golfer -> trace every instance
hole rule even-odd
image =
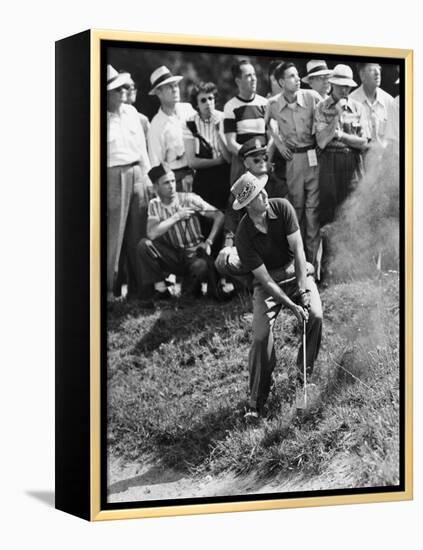
[[[247,172],[233,184],[231,191],[236,198],[233,204],[235,210],[246,207],[246,213],[239,224],[235,237],[235,243],[243,267],[254,275],[253,294],[253,340],[249,355],[249,409],[245,415],[246,419],[258,419],[263,413],[263,409],[269,393],[272,373],[275,367],[276,359],[273,338],[273,325],[282,306],[289,308],[294,314],[301,325],[306,321],[306,358],[307,380],[312,373],[315,360],[319,351],[322,329],[322,308],[319,294],[312,275],[313,267],[306,262],[300,231],[294,208],[287,200],[279,198],[269,199],[265,188],[268,175],[258,178]],[[298,371],[297,378],[298,388],[302,390],[303,380],[303,343],[298,350],[297,363]]]

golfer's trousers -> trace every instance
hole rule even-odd
[[[249,353],[250,397],[250,407],[261,409],[266,401],[270,390],[272,373],[276,364],[276,356],[274,347],[273,326],[282,306],[271,296],[266,292],[260,284],[254,284],[253,300],[253,342]],[[313,276],[308,276],[306,280],[306,287],[310,292],[311,303],[309,313],[309,319],[306,326],[306,358],[307,372],[311,375],[320,346],[322,330],[322,308],[319,294]],[[298,298],[298,290],[296,280],[286,283],[280,283],[285,273],[285,269],[269,271],[272,278],[279,283],[283,291],[296,303]],[[301,342],[297,356],[298,378],[302,379],[303,363],[303,347]]]

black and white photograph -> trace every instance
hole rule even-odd
[[[106,425],[102,433],[102,500],[104,508],[178,505],[392,492],[404,490],[405,345],[404,340],[405,237],[403,226],[405,204],[404,147],[404,58],[363,55],[351,48],[346,54],[313,52],[103,41],[101,53],[101,169],[102,315],[102,418]]]

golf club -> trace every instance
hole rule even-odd
[[[304,318],[303,323],[303,368],[304,390],[304,406],[306,409],[307,405],[307,381],[306,360],[306,321]]]

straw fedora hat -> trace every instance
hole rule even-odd
[[[332,75],[333,71],[328,68],[326,62],[323,60],[311,60],[306,64],[307,75],[302,78],[302,82],[308,84],[311,77],[328,75]]]
[[[107,91],[109,91],[118,88],[123,85],[130,85],[131,81],[131,75],[126,72],[119,73],[114,67],[109,64],[107,67]]]
[[[235,182],[231,188],[231,193],[235,196],[235,200],[232,206],[233,210],[239,210],[248,205],[251,201],[255,199],[260,192],[265,186],[268,180],[268,174],[258,177],[254,176],[251,172],[248,171]]]
[[[184,78],[181,76],[176,76],[171,73],[169,69],[165,66],[161,66],[152,73],[150,77],[151,89],[148,95],[154,95],[158,87],[174,82],[178,82]]]

